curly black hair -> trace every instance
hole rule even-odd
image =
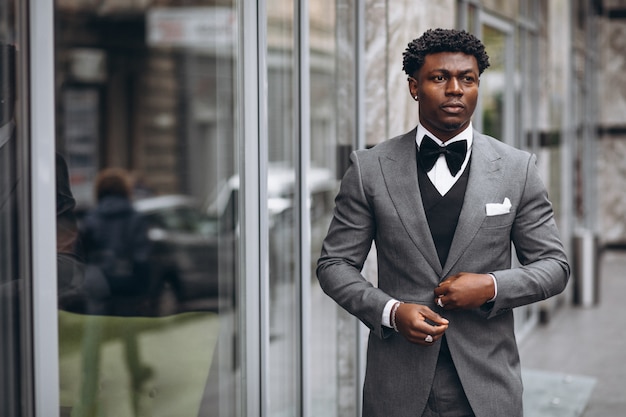
[[[447,29],[438,28],[428,30],[420,37],[410,42],[403,54],[403,70],[411,77],[421,68],[424,62],[426,55],[441,52],[461,52],[475,57],[477,61],[479,70],[479,76],[489,65],[489,58],[485,50],[484,44],[477,38],[473,35],[463,30]]]

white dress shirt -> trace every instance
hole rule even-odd
[[[445,195],[452,187],[462,175],[469,161],[471,153],[472,147],[473,132],[472,123],[470,122],[467,128],[454,137],[445,142],[445,145],[455,142],[465,140],[467,141],[467,152],[463,163],[460,169],[455,176],[452,176],[449,170],[443,154],[440,155],[435,165],[427,174],[432,183],[441,195]],[[416,138],[418,149],[425,134],[435,141],[439,146],[444,146],[444,143],[420,124],[418,124]]]
[[[463,140],[467,140],[467,152],[461,168],[455,176],[451,175],[443,154],[440,155],[435,165],[427,174],[430,180],[442,196],[448,192],[462,175],[470,159],[473,139],[473,129],[471,121],[467,128],[452,138],[445,142],[445,144]],[[445,146],[443,142],[419,123],[417,127],[416,142],[418,149],[425,134],[435,141],[439,146]],[[390,320],[390,315],[392,307],[399,300],[393,299],[387,302],[383,311],[382,324],[387,327],[392,327]],[[491,275],[495,286],[495,293],[497,296],[497,285],[495,276]],[[489,301],[495,301],[495,296]]]

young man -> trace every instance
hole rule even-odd
[[[317,276],[325,292],[370,328],[363,402],[363,417],[413,416],[466,417],[522,417],[522,386],[519,358],[515,338],[512,308],[548,298],[563,291],[569,277],[569,268],[546,191],[535,165],[535,157],[473,130],[471,120],[478,99],[479,77],[490,64],[481,41],[465,31],[431,29],[407,46],[403,64],[411,95],[419,104],[419,125],[413,130],[369,149],[354,152],[337,197],[334,216],[318,262]],[[373,240],[377,243],[378,287],[371,285],[360,273]],[[512,243],[522,267],[511,268]]]

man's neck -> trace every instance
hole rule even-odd
[[[461,140],[463,139],[471,141],[473,128],[471,121],[466,128],[453,137],[449,139],[444,142],[430,131],[424,127],[425,126],[418,122],[418,135],[420,139],[418,139],[418,145],[421,141],[421,138],[423,133],[428,134],[432,138],[436,140],[440,145],[442,145],[453,142],[457,140]]]

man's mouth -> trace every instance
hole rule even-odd
[[[464,111],[465,107],[462,103],[447,103],[441,106],[441,107],[445,112],[449,113],[456,114],[460,113]]]

